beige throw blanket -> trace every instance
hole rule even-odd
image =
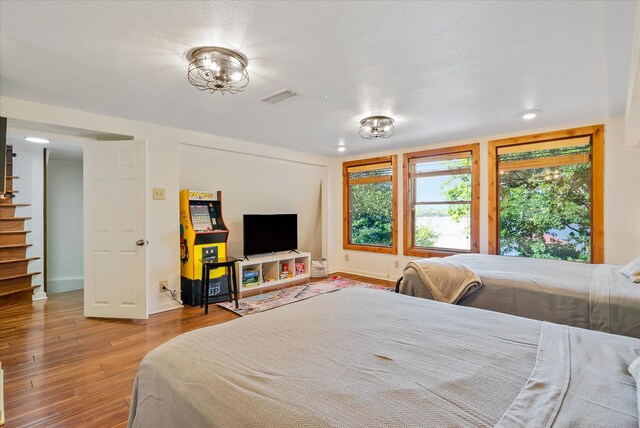
[[[436,301],[455,304],[458,300],[480,288],[482,284],[479,275],[474,271],[462,265],[443,258],[429,258],[414,261],[407,264],[404,270],[412,268],[416,271],[425,284]]]

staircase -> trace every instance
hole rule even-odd
[[[39,257],[26,257],[27,250],[31,245],[26,243],[26,238],[29,231],[24,229],[24,222],[31,217],[16,217],[16,207],[28,207],[30,204],[14,204],[13,200],[18,190],[14,190],[13,182],[20,177],[13,176],[13,162],[14,156],[12,146],[7,146],[6,193],[0,196],[0,309],[14,303],[32,299],[33,289],[37,287],[32,285],[32,278],[41,272],[28,272],[29,262]]]

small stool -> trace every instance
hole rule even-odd
[[[202,267],[201,288],[201,308],[204,303],[205,313],[208,314],[209,295],[208,295],[210,271],[220,268],[225,268],[225,274],[228,278],[229,296],[229,301],[235,300],[235,307],[238,308],[238,291],[235,266],[238,259],[230,256],[228,257],[210,258],[210,259],[205,258],[201,260]]]

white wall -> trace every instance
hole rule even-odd
[[[334,159],[227,138],[35,103],[17,99],[0,97],[0,115],[11,118],[134,136],[148,142],[147,198],[148,258],[148,293],[149,313],[176,308],[175,304],[167,293],[159,292],[157,284],[160,279],[168,279],[170,288],[179,290],[179,251],[178,202],[181,185],[180,156],[180,143],[209,148],[224,152],[242,153],[264,158],[291,161],[286,165],[305,164],[330,167],[322,191],[322,254],[329,259],[329,266],[332,271],[341,270],[377,277],[396,279],[402,271],[393,267],[395,260],[399,260],[402,266],[408,257],[350,251],[350,261],[345,264],[342,246],[342,203],[341,162],[352,158]],[[605,122],[605,262],[610,263],[623,263],[640,253],[640,203],[637,199],[637,191],[640,187],[640,148],[636,146],[625,146],[622,140],[623,122],[621,117],[609,120],[565,125],[558,129]],[[487,140],[515,136],[514,133],[449,143],[453,145],[479,141],[481,145],[481,188],[480,231],[481,251],[487,252],[487,190],[486,186],[487,166]],[[160,201],[150,199],[153,187],[166,188],[166,200]],[[229,210],[231,205],[225,198],[224,207],[226,220],[231,221],[234,215]],[[247,177],[251,172],[236,164],[237,177]],[[394,153],[444,146],[443,144],[419,146]],[[400,180],[399,218],[402,218],[402,188]],[[539,129],[516,133],[522,135],[550,130]],[[184,186],[201,187],[200,183],[188,183],[184,181]],[[203,183],[206,189],[217,185]],[[224,199],[230,190],[222,189]],[[400,249],[402,246],[402,230],[400,230]],[[371,153],[375,156],[390,153]],[[252,186],[261,181],[249,182]]]
[[[51,294],[83,288],[83,166],[82,160],[67,160],[50,158],[47,167],[47,293]]]
[[[627,145],[636,145],[640,144],[640,0],[636,0],[636,10],[633,43],[631,54],[631,62],[628,87],[627,102],[625,112],[625,118],[626,134],[625,139]]]
[[[158,280],[168,280],[170,289],[180,290],[179,253],[179,201],[180,179],[179,144],[183,143],[269,158],[318,165],[328,165],[330,159],[325,157],[233,139],[162,126],[31,102],[13,98],[0,97],[0,115],[9,118],[132,136],[138,139],[147,141],[147,201],[148,277],[147,298],[149,314],[176,308],[177,305],[166,292],[162,293],[158,288]],[[152,200],[151,195],[154,187],[166,188],[166,200]],[[328,254],[328,232],[322,235],[322,251],[324,255]],[[327,223],[327,213],[323,211],[323,224]],[[323,190],[322,198],[327,201],[328,193]],[[239,165],[237,173],[246,173]]]
[[[605,122],[605,204],[604,209],[605,263],[614,264],[624,264],[636,257],[640,256],[640,145],[629,146],[625,144],[624,120],[620,117]]]
[[[243,214],[272,214],[285,213],[298,215],[298,246],[300,250],[309,252],[315,257],[322,257],[322,231],[321,186],[328,172],[326,166],[233,152],[213,148],[188,145],[180,145],[180,189],[187,189],[213,191],[222,191],[222,214],[226,225],[229,229],[228,255],[243,256]]]
[[[25,143],[13,144],[13,151],[19,155],[13,161],[13,174],[21,178],[13,181],[13,189],[18,191],[14,200],[14,204],[30,204],[29,207],[16,207],[16,217],[33,217],[25,222],[25,229],[31,231],[26,238],[26,242],[33,245],[27,249],[27,257],[38,257],[40,258],[29,263],[29,272],[43,272],[44,232],[43,212],[44,204],[43,194],[44,176],[43,146]],[[33,300],[46,298],[43,288],[43,274],[33,276],[32,284],[41,287],[34,291]]]
[[[605,263],[614,264],[623,264],[640,255],[640,199],[638,195],[640,191],[640,146],[625,146],[624,133],[624,119],[620,117],[607,120],[561,126],[554,129],[564,129],[601,123],[605,123],[605,211],[604,215],[605,243]],[[439,144],[419,146],[391,152],[377,152],[367,156],[351,157],[334,161],[330,168],[331,213],[329,221],[331,233],[330,242],[334,250],[330,255],[330,270],[347,272],[394,280],[402,275],[402,267],[415,257],[402,256],[403,230],[402,226],[404,193],[402,186],[402,166],[398,170],[398,209],[399,255],[390,255],[346,250],[342,249],[342,179],[341,162],[349,160],[393,154],[397,154],[401,165],[402,154],[407,152],[479,142],[480,146],[480,179],[481,183],[480,202],[480,253],[488,253],[488,211],[487,206],[488,194],[487,183],[488,141],[496,139],[549,131],[553,129],[536,129],[521,132]],[[399,261],[400,268],[394,268],[394,261]],[[348,252],[349,261],[345,261],[345,256]]]

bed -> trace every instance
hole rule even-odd
[[[446,259],[468,267],[480,276],[482,287],[458,301],[459,305],[475,307],[545,321],[640,338],[640,284],[636,284],[620,273],[620,266],[587,264],[563,261],[476,254],[451,256]],[[431,294],[415,268],[407,268],[399,285],[399,293],[431,299]]]
[[[565,426],[638,427],[636,384],[626,367],[640,354],[638,339],[553,324],[478,309],[445,304],[377,290],[353,288],[330,293],[287,306],[183,334],[150,352],[141,362],[133,387],[129,427],[329,427],[384,427],[451,426],[462,427]]]

